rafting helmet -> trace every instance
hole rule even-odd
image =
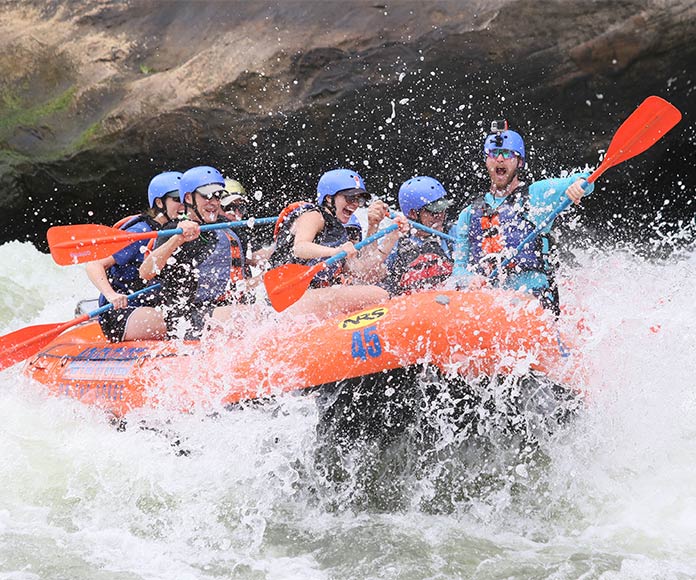
[[[224,183],[225,181],[225,190],[231,193],[238,194],[242,196],[246,196],[246,191],[242,184],[238,181],[234,179],[225,178]]]
[[[489,151],[498,148],[506,149],[519,153],[523,166],[526,158],[524,141],[520,134],[514,131],[505,129],[488,135],[484,143],[484,155],[488,155]]]
[[[230,210],[232,205],[239,204],[241,209],[241,213],[245,213],[245,207],[241,207],[246,205],[247,201],[245,189],[239,181],[225,177],[225,193],[223,193],[220,199],[220,204],[223,211],[226,212]]]
[[[319,180],[317,187],[317,205],[322,205],[327,196],[332,196],[340,192],[344,192],[352,189],[351,193],[358,194],[360,193],[368,195],[362,178],[357,172],[347,169],[336,169],[324,173]]]
[[[356,215],[352,214],[348,221],[344,224],[349,240],[355,243],[361,241],[362,237],[362,227]]]
[[[410,179],[402,184],[399,190],[398,198],[401,211],[407,217],[412,210],[418,211],[424,208],[433,212],[438,212],[446,210],[452,202],[444,198],[447,192],[441,183],[437,180],[431,177],[425,176],[418,176]]]
[[[195,190],[204,186],[214,184],[220,186],[220,190],[223,190],[225,186],[225,180],[218,170],[209,166],[197,166],[186,171],[181,177],[179,184],[180,203],[184,203],[184,198],[186,193],[194,192]]]
[[[179,192],[179,184],[183,174],[181,172],[171,171],[169,172],[164,172],[155,176],[150,182],[148,189],[148,199],[150,208],[154,208],[154,201],[159,198],[163,197],[169,193],[175,192]]]

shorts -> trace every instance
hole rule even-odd
[[[128,320],[132,313],[136,310],[137,306],[127,306],[126,308],[120,309],[113,308],[101,314],[98,319],[100,325],[103,333],[110,342],[123,342]]]
[[[167,329],[169,339],[199,340],[202,333],[216,306],[214,305],[192,305],[184,309],[170,308],[164,308],[164,318]]]

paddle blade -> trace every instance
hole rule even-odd
[[[37,325],[24,328],[0,337],[0,371],[34,355],[66,329],[88,319],[89,315],[84,315],[66,323],[57,323]]]
[[[286,264],[268,271],[264,276],[264,284],[271,304],[276,311],[281,312],[299,300],[309,287],[314,276],[327,266],[323,261],[313,266],[309,266],[298,264]]]
[[[650,96],[627,118],[614,135],[603,161],[588,179],[591,183],[608,169],[645,151],[649,148],[677,124],[683,117],[678,109],[662,98],[655,96]]]
[[[127,232],[106,226],[93,224],[77,224],[79,225],[57,226],[51,227],[47,233],[47,237],[51,254],[55,262],[60,265],[70,265],[97,260],[113,255],[135,241],[157,237],[157,232]]]

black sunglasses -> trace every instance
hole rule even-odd
[[[224,192],[224,190],[222,190],[205,194],[200,192],[201,191],[197,190],[194,192],[200,195],[207,200],[209,200],[213,199],[220,200],[221,197]]]
[[[370,196],[365,194],[351,195],[347,195],[343,194],[347,204],[352,204],[357,202],[358,206],[362,208],[368,204],[370,200]]]
[[[223,208],[225,212],[231,212],[233,211],[237,213],[246,213],[248,206],[245,204],[237,204],[233,203]]]

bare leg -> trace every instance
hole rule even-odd
[[[229,305],[217,307],[213,310],[212,318],[219,321],[227,321],[235,317],[243,316],[248,317],[254,310],[253,305],[243,304],[233,304]]]
[[[325,288],[311,289],[306,292],[303,297],[285,311],[292,316],[311,314],[321,318],[325,318],[362,309],[372,305],[385,302],[389,297],[388,292],[380,287],[371,285],[338,285]]]
[[[371,285],[337,285],[332,287],[308,290],[300,300],[285,310],[282,314],[292,316],[313,316],[319,319],[325,319],[345,313],[355,312],[373,305],[384,303],[390,298],[387,291],[377,286]],[[245,332],[250,324],[254,325],[254,320],[260,322],[276,313],[271,308],[262,304],[247,305],[241,304],[237,304],[215,308],[211,319],[223,322],[228,329],[235,328],[240,332]]]
[[[150,307],[139,307],[130,315],[126,324],[123,340],[160,340],[167,338],[167,329],[161,312],[154,308]]]

